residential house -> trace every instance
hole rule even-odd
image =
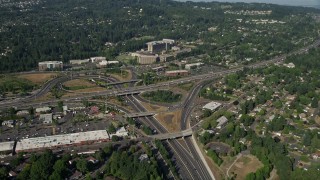
[[[82,177],[82,173],[78,171],[74,171],[76,172],[70,177],[68,178],[71,180],[77,180],[81,178]]]
[[[40,114],[39,119],[41,121],[43,121],[43,124],[51,124],[53,119],[53,114],[51,113],[47,113],[49,114]]]
[[[91,156],[85,159],[87,160],[87,161],[92,163],[95,164],[96,164],[100,161],[96,159]]]
[[[217,121],[218,123],[216,127],[217,129],[221,129],[222,128],[227,124],[228,120],[225,116],[223,116],[217,119]]]
[[[8,121],[3,121],[2,124],[2,126],[7,126],[13,128],[11,127],[15,127],[14,126],[15,121],[13,120],[6,120]]]

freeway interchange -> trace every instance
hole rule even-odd
[[[214,179],[213,173],[212,173],[204,159],[202,154],[199,150],[192,134],[192,130],[188,129],[189,124],[188,120],[193,108],[193,103],[202,87],[204,86],[207,80],[225,76],[242,70],[245,68],[259,68],[283,61],[288,56],[283,55],[267,61],[262,61],[257,63],[231,69],[192,76],[146,86],[130,86],[125,88],[113,78],[104,79],[110,81],[116,88],[116,90],[108,90],[99,92],[87,93],[77,93],[77,97],[64,98],[63,101],[78,101],[81,99],[97,96],[123,96],[128,103],[136,113],[144,113],[148,114],[147,110],[139,102],[137,94],[144,92],[179,84],[187,82],[198,82],[194,88],[192,89],[183,103],[182,108],[182,114],[180,126],[181,132],[174,134],[170,134],[167,129],[163,126],[152,116],[145,116],[139,117],[139,120],[151,127],[159,133],[152,138],[162,139],[164,144],[170,149],[177,164],[179,173],[182,179]],[[67,76],[60,76],[44,84],[43,87],[32,95],[26,98],[0,102],[0,109],[7,109],[11,107],[24,108],[32,106],[37,106],[41,105],[54,104],[62,100],[51,100],[39,102],[32,102],[35,98],[40,97],[49,92],[51,88],[71,79]],[[304,53],[310,49],[320,45],[320,40],[316,40],[313,44],[291,53],[289,55],[294,55]],[[185,146],[175,138],[185,136],[183,139]],[[136,82],[135,78],[132,82]]]

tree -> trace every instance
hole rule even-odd
[[[243,114],[240,119],[240,122],[244,124],[246,126],[250,126],[254,121],[255,120],[254,117],[250,116],[246,114]]]
[[[77,170],[78,170],[83,173],[85,174],[86,173],[89,171],[88,163],[85,159],[81,159],[77,161],[76,166]]]
[[[64,105],[63,101],[58,101],[57,106],[59,111],[62,112],[63,111],[63,107]]]
[[[310,131],[307,131],[304,135],[303,140],[303,144],[306,146],[310,146],[311,144],[312,135],[311,135]]]
[[[16,109],[13,107],[11,107],[10,106],[9,111],[10,118],[14,118],[14,117],[16,114]]]
[[[107,131],[111,134],[112,134],[116,133],[116,129],[114,125],[111,123],[109,126]]]
[[[8,172],[6,168],[5,167],[1,167],[0,170],[0,179],[4,179],[2,180],[7,179],[8,175]]]
[[[311,102],[311,107],[314,108],[318,108],[318,98],[316,97],[314,97]]]
[[[118,136],[114,135],[112,137],[112,141],[115,142],[120,140],[120,138]]]
[[[64,162],[61,158],[60,160],[57,160],[54,165],[53,167],[54,171],[54,173],[58,174],[63,180],[66,176],[67,178],[67,167],[65,163],[65,160]]]
[[[31,168],[31,165],[27,164],[19,174],[18,173],[17,179],[20,180],[24,180],[29,179],[30,172]]]

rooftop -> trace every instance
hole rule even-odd
[[[204,106],[203,105],[203,109],[208,109],[212,111],[214,111],[215,110],[221,106],[221,103],[215,102],[213,101],[209,103]]]
[[[39,62],[39,65],[46,64],[61,64],[64,62],[60,61],[42,61],[44,62]]]

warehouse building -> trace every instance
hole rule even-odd
[[[70,60],[70,64],[75,65],[79,65],[87,63],[91,60],[89,59],[86,59],[82,60]]]
[[[189,69],[197,68],[203,65],[205,63],[201,63],[199,62],[197,63],[187,64],[185,65],[185,69],[191,70]]]
[[[171,77],[180,76],[186,76],[190,73],[186,70],[176,70],[172,71],[166,71],[165,74],[167,76],[173,76]]]

